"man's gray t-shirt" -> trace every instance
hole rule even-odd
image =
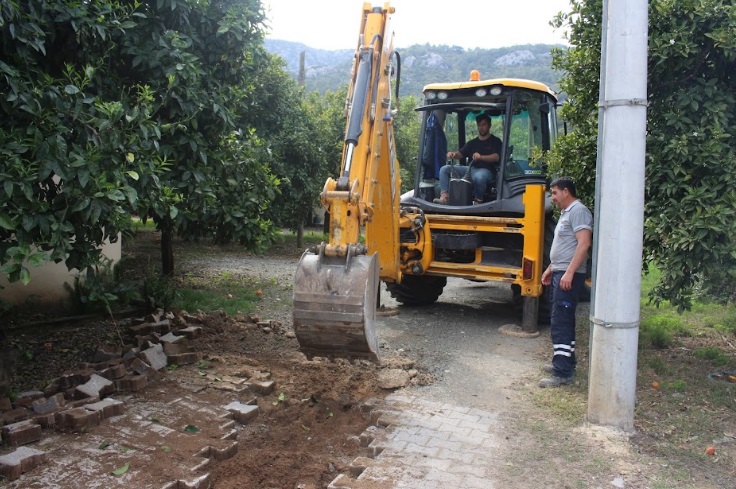
[[[555,234],[550,253],[550,257],[553,271],[566,271],[574,255],[577,244],[577,240],[575,233],[584,229],[592,230],[592,213],[578,200],[576,200],[561,212],[560,218],[555,229]],[[576,271],[576,273],[587,272],[587,260],[585,260]]]

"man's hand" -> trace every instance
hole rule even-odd
[[[571,273],[569,270],[565,272],[560,281],[560,288],[563,290],[571,290],[574,273]]]
[[[543,273],[541,279],[542,284],[548,286],[551,284],[551,279],[552,273],[551,268],[548,267]]]

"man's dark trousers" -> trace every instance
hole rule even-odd
[[[554,376],[568,378],[573,376],[576,362],[575,355],[575,318],[579,295],[586,279],[586,273],[575,273],[573,279],[571,290],[561,290],[560,281],[565,271],[553,271],[552,278],[550,299],[551,303],[551,338],[554,350],[552,362],[554,369]]]

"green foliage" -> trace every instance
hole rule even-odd
[[[655,373],[659,375],[663,375],[667,374],[669,369],[666,363],[660,358],[652,358],[647,361],[647,366],[652,369]]]
[[[395,141],[397,156],[400,165],[401,187],[402,193],[415,187],[415,179],[419,157],[418,151],[420,138],[421,124],[421,114],[414,110],[421,102],[414,96],[401,97],[397,114],[394,121]]]
[[[326,121],[326,114],[337,115],[329,103],[339,103],[335,97],[322,98],[305,95],[302,89],[282,70],[280,58],[273,57],[273,72],[268,78],[272,88],[270,98],[265,101],[272,109],[272,117],[276,116],[268,127],[273,172],[280,180],[278,205],[270,209],[269,216],[277,225],[294,229],[306,224],[313,208],[317,206],[320,192],[335,162],[339,163],[341,138],[334,130],[335,121]]]
[[[680,392],[685,390],[687,386],[686,382],[678,379],[664,384],[664,388],[668,390],[676,391]]]
[[[209,236],[220,242],[234,240],[256,249],[273,234],[271,223],[262,216],[276,195],[277,179],[267,170],[264,146],[254,131],[255,119],[267,109],[256,110],[259,95],[270,88],[251,84],[267,56],[262,46],[265,15],[259,0],[196,2],[161,0],[154,2],[57,2],[0,0],[0,243],[0,267],[11,281],[30,281],[30,267],[51,260],[82,270],[100,261],[99,245],[131,228],[131,215],[153,218],[158,227],[189,238]]]
[[[706,347],[695,350],[693,353],[694,356],[711,362],[715,366],[722,366],[727,365],[730,361],[729,356],[723,352],[720,348],[714,347]]]
[[[112,314],[114,308],[127,305],[139,297],[136,283],[121,280],[120,273],[122,260],[113,266],[111,259],[103,258],[99,264],[87,268],[85,272],[76,275],[72,285],[65,283],[65,287],[69,293],[73,311],[81,314],[102,311]]]
[[[640,325],[640,346],[645,347],[650,346],[654,348],[662,349],[672,346],[674,339],[674,335],[688,335],[689,331],[680,316],[669,314],[658,314],[650,317],[643,320]]]
[[[645,220],[644,243],[646,260],[661,269],[662,279],[650,294],[657,305],[667,299],[680,310],[689,308],[695,288],[707,294],[725,287],[720,300],[730,299],[736,272],[736,252],[733,239],[736,234],[736,168],[732,163],[736,154],[736,141],[732,129],[736,123],[736,80],[732,75],[736,67],[736,24],[733,3],[727,0],[685,1],[657,0],[649,3],[649,99],[647,135]],[[552,66],[567,73],[560,84],[568,97],[562,115],[576,129],[560,140],[553,157],[554,172],[568,174],[576,178],[583,200],[590,202],[594,193],[597,129],[602,1],[572,0],[570,13],[558,15],[555,26],[566,29],[571,46],[568,50],[555,50]]]
[[[169,277],[165,277],[150,268],[141,283],[141,295],[146,305],[147,310],[152,311],[160,308],[167,311],[181,296],[176,283]]]
[[[206,311],[213,311],[220,310],[232,315],[251,312],[257,299],[255,292],[251,287],[247,287],[235,280],[222,278],[213,282],[208,288],[186,286],[180,289],[180,293],[175,303],[178,308],[189,311],[201,310]],[[228,298],[228,294],[233,297]]]

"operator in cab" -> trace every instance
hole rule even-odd
[[[493,183],[498,169],[502,147],[502,141],[490,132],[491,128],[491,119],[489,115],[482,113],[476,117],[478,136],[469,141],[457,151],[451,151],[447,153],[447,159],[458,159],[471,158],[472,162],[469,166],[454,166],[455,171],[463,175],[469,174],[473,187],[474,204],[479,204],[483,202],[488,185]],[[433,202],[445,205],[449,204],[449,184],[453,166],[448,164],[443,166],[440,170],[440,197]]]

